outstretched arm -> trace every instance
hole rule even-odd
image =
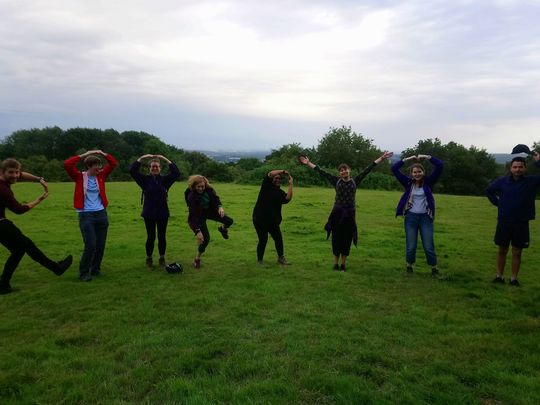
[[[362,171],[359,175],[354,178],[356,184],[358,184],[372,171],[374,167],[393,155],[393,153],[388,151],[385,151],[384,153],[371,164]]]

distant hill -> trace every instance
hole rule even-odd
[[[243,158],[254,158],[258,159],[262,161],[267,156],[272,152],[270,150],[266,151],[217,151],[213,151],[199,150],[198,152],[202,153],[211,158],[219,162],[226,163],[235,162]]]
[[[211,158],[219,162],[226,163],[235,162],[242,158],[254,158],[262,160],[272,152],[270,150],[246,151],[217,151],[199,150],[198,152],[202,153]],[[492,153],[491,155],[493,156],[498,164],[504,164],[511,161],[512,158],[517,155],[501,153]],[[391,159],[392,162],[398,161],[401,157],[399,153],[395,153]]]

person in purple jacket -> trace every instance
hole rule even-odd
[[[165,266],[166,262],[165,258],[166,248],[166,232],[169,218],[168,197],[168,190],[180,176],[180,172],[175,164],[165,157],[161,155],[146,154],[140,157],[131,165],[130,174],[142,190],[142,198],[143,207],[141,215],[144,220],[146,228],[147,236],[145,247],[146,251],[146,267],[153,268],[153,254],[157,228],[157,232],[159,259],[159,266]],[[149,174],[145,175],[141,174],[140,169],[144,159],[151,159],[149,163]],[[169,173],[163,177],[161,174],[161,160],[169,165]]]
[[[511,162],[510,175],[499,178],[489,185],[485,191],[490,202],[498,208],[498,218],[494,241],[498,248],[496,276],[493,283],[505,283],[503,276],[506,259],[510,244],[512,245],[512,272],[510,285],[519,287],[520,285],[517,279],[521,263],[522,250],[529,247],[529,221],[535,219],[535,203],[537,191],[540,186],[540,175],[527,176],[526,160],[522,157],[515,157]],[[533,157],[536,167],[540,167],[540,154],[533,152]]]
[[[3,161],[0,165],[0,244],[4,245],[9,251],[10,255],[5,263],[3,271],[0,277],[0,294],[7,294],[12,292],[10,281],[14,272],[24,255],[27,254],[33,260],[60,277],[72,264],[72,255],[69,255],[64,259],[58,262],[54,261],[49,258],[26,236],[5,215],[6,208],[18,215],[24,214],[38,205],[48,197],[48,186],[44,179],[29,173],[21,171],[21,164],[12,157]],[[21,204],[17,201],[11,188],[11,186],[20,180],[23,180],[40,183],[43,188],[43,192],[38,198],[31,202],[25,204]]]
[[[406,270],[408,274],[412,274],[416,256],[418,233],[420,233],[427,262],[432,268],[432,277],[437,277],[439,273],[437,266],[437,258],[434,243],[434,232],[435,202],[432,191],[434,184],[438,181],[443,169],[443,162],[433,156],[420,154],[407,157],[393,164],[391,169],[397,180],[401,183],[405,190],[399,201],[396,211],[396,216],[404,216],[404,225],[406,240]],[[434,167],[433,173],[426,176],[426,171],[419,161],[428,160]],[[409,167],[410,176],[404,175],[400,170],[405,163],[414,160],[418,161]]]

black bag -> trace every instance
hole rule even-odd
[[[166,271],[170,274],[179,274],[183,272],[183,269],[181,264],[177,263],[171,263],[165,266]]]

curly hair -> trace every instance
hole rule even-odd
[[[190,190],[195,191],[195,188],[198,183],[204,182],[206,188],[210,187],[210,184],[207,178],[201,175],[193,175],[188,178],[188,186]]]

